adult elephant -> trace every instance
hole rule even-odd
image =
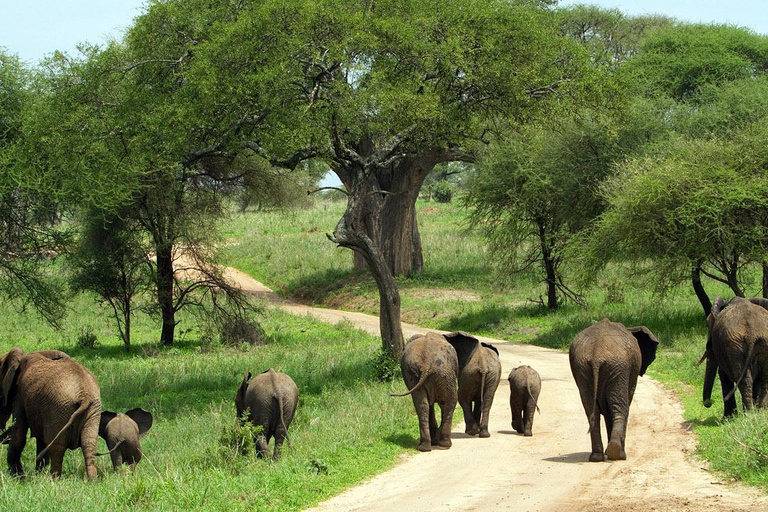
[[[409,391],[401,394],[392,394],[392,396],[405,396],[410,394],[418,417],[420,437],[418,449],[423,452],[431,451],[433,446],[442,449],[449,449],[452,444],[451,437],[452,417],[458,399],[456,383],[459,371],[459,365],[456,351],[441,334],[432,332],[424,335],[414,335],[405,346],[400,362],[403,380]],[[439,405],[441,413],[441,423],[437,424],[435,413],[435,404]]]
[[[458,401],[463,410],[465,422],[465,432],[469,435],[479,435],[482,439],[491,436],[488,430],[489,416],[494,396],[499,384],[501,376],[501,367],[498,350],[490,344],[482,343],[476,338],[463,332],[459,331],[444,335],[445,339],[453,346],[457,353],[459,366],[458,389]]]
[[[569,350],[569,359],[571,370],[578,388],[583,406],[588,419],[592,450],[588,461],[626,460],[625,445],[626,429],[630,406],[636,386],[638,376],[643,374],[655,358],[658,341],[651,331],[644,326],[627,328],[622,324],[605,319],[585,329],[577,335]],[[609,442],[604,454],[600,428],[600,415],[604,416]]]
[[[728,417],[736,413],[737,408],[734,394],[737,386],[741,394],[744,409],[749,410],[755,407],[768,407],[768,301],[760,298],[748,299],[736,297],[727,302],[718,296],[707,319],[708,327],[708,335],[705,353],[701,360],[707,360],[703,391],[703,401],[706,408],[712,405],[711,396],[716,374],[720,376],[724,405],[724,416]]]
[[[251,380],[251,372],[247,372],[236,394],[235,401],[238,418],[246,419],[255,425],[263,427],[256,440],[257,448],[259,457],[264,458],[268,456],[270,439],[274,437],[275,441],[272,459],[276,460],[280,458],[282,445],[287,436],[288,428],[293,419],[298,402],[299,390],[292,378],[289,375],[270,369],[258,375]],[[247,409],[249,417],[243,418]]]
[[[16,422],[10,432],[8,463],[10,472],[15,475],[23,475],[21,455],[25,446],[28,430],[37,442],[37,464],[39,469],[50,461],[52,476],[60,476],[64,454],[67,449],[82,448],[87,478],[95,479],[97,474],[94,458],[96,450],[101,406],[99,385],[92,374],[84,367],[66,355],[61,356],[49,351],[26,354],[17,346],[0,358],[0,388],[3,408],[9,408]]]

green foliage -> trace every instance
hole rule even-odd
[[[223,451],[222,455],[224,459],[233,456],[246,456],[256,454],[256,438],[263,433],[263,426],[251,423],[247,418],[249,414],[249,409],[246,409],[243,413],[242,417],[235,420],[234,424],[228,425],[224,425],[221,432],[220,441]]]
[[[453,196],[453,187],[447,180],[443,180],[436,183],[432,188],[431,194],[435,201],[441,203],[450,203]]]
[[[381,349],[374,362],[375,373],[378,379],[383,382],[390,382],[400,376],[400,368],[399,361],[389,352]]]
[[[79,348],[86,349],[95,349],[98,345],[98,337],[94,330],[93,326],[89,325],[84,325],[81,329],[77,337],[77,341],[76,343]]]

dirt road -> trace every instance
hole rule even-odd
[[[487,439],[471,438],[464,434],[463,423],[454,429],[451,450],[408,454],[392,469],[319,505],[313,511],[424,511],[428,510],[603,511],[745,511],[768,510],[768,498],[740,485],[726,484],[702,468],[703,464],[689,455],[695,448],[695,437],[686,429],[678,399],[649,377],[640,377],[631,410],[626,443],[627,461],[587,463],[590,447],[587,423],[568,364],[567,354],[538,347],[482,338],[499,348],[504,376],[495,397],[490,420],[491,437]],[[519,436],[510,426],[509,389],[505,378],[509,371],[520,364],[532,365],[542,376],[541,413],[536,415],[532,437]],[[232,269],[228,276],[247,291],[295,314],[312,316],[327,322],[349,321],[355,326],[375,334],[379,333],[378,317],[309,307],[289,302],[273,293],[245,274]],[[428,330],[404,324],[405,337]],[[417,420],[414,413],[414,435],[418,436]],[[455,415],[462,415],[458,406]]]

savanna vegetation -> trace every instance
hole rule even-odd
[[[765,412],[746,414],[719,426],[720,411],[699,406],[703,370],[694,366],[704,349],[707,313],[715,296],[768,296],[768,156],[764,144],[768,122],[768,37],[732,26],[687,24],[659,16],[629,17],[618,11],[532,0],[374,2],[310,0],[243,2],[154,0],[120,40],[101,46],[83,46],[78,56],[56,53],[35,67],[24,66],[11,52],[0,51],[0,354],[14,346],[64,349],[92,370],[101,384],[105,408],[121,411],[140,405],[155,412],[156,425],[143,443],[147,456],[133,475],[105,475],[95,486],[81,482],[77,457],[68,456],[61,483],[39,475],[19,484],[0,471],[3,503],[50,502],[91,509],[154,508],[301,509],[392,464],[399,453],[415,446],[407,402],[387,399],[392,359],[403,351],[401,320],[432,328],[464,331],[565,350],[577,332],[603,317],[629,324],[645,323],[663,343],[651,373],[677,391],[700,438],[700,453],[730,475],[767,488]],[[272,366],[291,375],[302,392],[289,447],[278,464],[258,462],[234,421],[233,395],[244,373]],[[380,315],[382,336],[374,338],[343,326],[327,326],[264,309],[224,280],[222,265],[235,266],[295,300]],[[344,188],[310,195],[326,172],[336,173]],[[30,449],[24,465],[34,466]]]

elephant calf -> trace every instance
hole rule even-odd
[[[541,388],[541,380],[538,372],[529,366],[518,366],[510,372],[508,379],[510,386],[510,406],[512,418],[511,426],[518,432],[527,436],[532,436],[532,428],[535,410],[539,410],[537,403]]]
[[[123,414],[110,411],[102,411],[99,428],[99,434],[107,443],[115,471],[119,470],[123,464],[129,464],[133,471],[142,457],[142,452],[139,439],[144,436],[151,427],[153,422],[152,414],[142,408],[135,408]]]
[[[621,324],[606,319],[585,329],[577,335],[569,350],[569,362],[589,424],[592,447],[589,461],[626,460],[625,445],[626,428],[630,406],[636,386],[638,375],[642,375],[655,358],[658,341],[651,331],[644,326],[628,328]],[[600,428],[600,415],[605,418],[609,442],[604,454]]]
[[[287,432],[296,410],[299,393],[298,388],[290,376],[271,368],[251,380],[251,372],[246,373],[241,385],[236,394],[235,401],[238,418],[243,418],[244,412],[248,410],[247,420],[256,425],[262,427],[262,432],[256,439],[257,448],[259,457],[264,458],[268,456],[270,438],[275,437],[274,453],[271,459],[276,460],[280,457],[282,444],[287,437]]]

